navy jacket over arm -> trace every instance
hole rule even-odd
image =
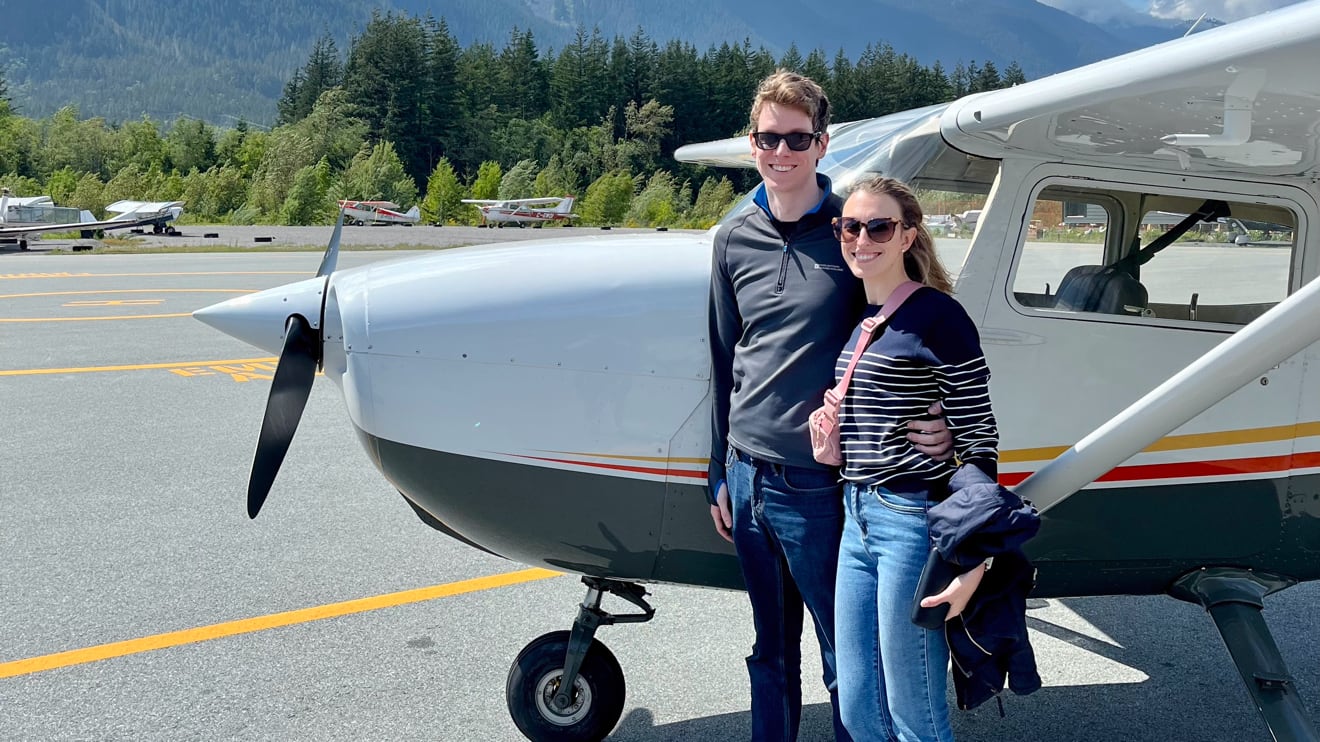
[[[954,667],[953,675],[958,708],[967,711],[998,695],[1006,685],[1017,694],[1029,694],[1042,686],[1026,627],[1026,599],[1035,582],[1035,571],[1020,547],[1039,530],[1039,516],[1033,507],[974,466],[963,465],[950,480],[951,496],[929,508],[931,535],[942,557],[964,571],[993,556],[995,561],[962,613],[944,624]]]

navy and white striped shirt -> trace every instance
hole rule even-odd
[[[989,371],[974,323],[955,299],[931,287],[922,287],[904,303],[862,354],[840,412],[844,480],[865,484],[878,484],[898,493],[928,493],[933,483],[945,481],[958,466],[954,460],[939,462],[915,450],[906,437],[908,422],[923,416],[931,404],[941,400],[958,461],[974,464],[996,479],[998,432],[988,392]],[[835,381],[841,380],[860,334],[859,325],[836,362]],[[875,316],[881,307],[869,305],[864,316]]]

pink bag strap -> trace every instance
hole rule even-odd
[[[861,326],[862,331],[841,381],[834,387],[826,391],[824,397],[827,403],[837,407],[845,397],[855,368],[875,331],[886,323],[893,314],[915,291],[924,285],[908,279],[893,290],[878,313],[863,320]]]

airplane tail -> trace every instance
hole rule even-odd
[[[9,188],[0,189],[0,224],[6,223],[7,219],[7,212],[10,193]]]
[[[572,207],[575,200],[575,196],[565,196],[553,210],[554,213],[568,214],[572,212]]]
[[[408,210],[404,215],[415,220],[420,220],[420,215],[419,206],[415,205]]]

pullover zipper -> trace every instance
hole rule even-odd
[[[788,266],[788,254],[789,244],[787,240],[784,242],[781,254],[781,264],[777,286],[775,292],[776,295],[782,295],[784,291]]]

